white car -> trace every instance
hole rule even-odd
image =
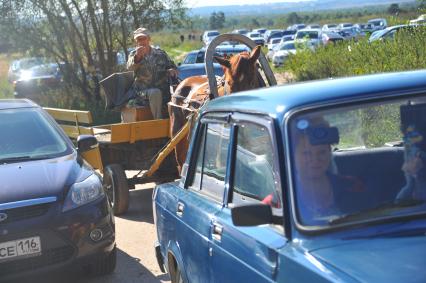
[[[265,43],[265,41],[263,37],[260,33],[255,32],[251,32],[246,35],[246,36],[253,40],[257,45],[259,45],[263,46]]]
[[[371,24],[372,24],[374,30],[381,30],[387,28],[387,23],[386,19],[382,18],[378,18],[376,19],[372,19],[367,22]]]
[[[298,31],[295,35],[295,39],[294,40],[299,43],[305,43],[309,46],[316,47],[320,45],[322,41],[321,32],[321,30],[317,29],[303,29]]]
[[[278,47],[274,54],[272,58],[272,62],[275,67],[282,65],[287,60],[290,55],[292,55],[296,54],[296,45],[295,41],[288,41]]]
[[[281,38],[272,38],[267,44],[268,51],[274,50],[273,49],[277,46],[278,46],[281,41]]]
[[[340,23],[337,27],[338,31],[339,30],[352,27],[354,25],[351,23]]]
[[[336,31],[338,26],[337,24],[332,23],[330,24],[324,24],[322,27],[322,31]]]
[[[209,30],[204,32],[202,37],[203,41],[206,46],[216,37],[221,34],[216,30]]]

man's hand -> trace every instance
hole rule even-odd
[[[169,76],[174,78],[178,76],[178,70],[173,68],[171,68],[167,70]]]
[[[136,48],[135,58],[137,62],[138,61],[142,60],[145,55],[146,55],[148,50],[147,49],[145,46],[139,46],[137,47]]]

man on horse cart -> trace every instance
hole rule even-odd
[[[170,90],[168,78],[177,76],[177,71],[176,66],[164,50],[150,46],[150,35],[147,29],[143,28],[139,28],[132,33],[136,44],[136,49],[130,53],[127,64],[128,71],[134,71],[134,81],[126,96],[131,98],[128,103],[128,107],[143,106],[149,105],[151,111],[154,119],[162,119],[162,113],[163,105],[170,101]]]

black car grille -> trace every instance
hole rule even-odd
[[[74,249],[70,246],[58,247],[60,248],[51,249],[46,251],[42,251],[42,255],[29,258],[22,259],[18,259],[10,262],[0,262],[0,279],[4,276],[10,275],[21,272],[33,270],[64,262],[70,259],[74,253]]]
[[[44,214],[48,211],[50,204],[41,204],[37,205],[29,206],[0,211],[7,214],[7,219],[1,222],[0,221],[0,225],[17,221],[31,218],[40,216]]]

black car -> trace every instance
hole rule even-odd
[[[49,114],[33,102],[25,99],[19,100],[7,99],[0,101],[0,195],[0,280],[29,275],[35,272],[46,271],[73,266],[85,266],[95,274],[104,274],[113,272],[116,262],[115,227],[111,206],[102,184],[102,177],[81,157],[81,153],[89,150],[98,145],[94,136],[80,136],[77,140],[77,149]]]
[[[205,63],[195,63],[193,64],[183,64],[179,66],[178,67],[178,78],[179,80],[183,80],[188,77],[193,76],[206,75]],[[214,71],[216,76],[223,76],[224,72],[223,73],[223,69],[220,64],[216,63],[213,64]]]
[[[47,90],[56,89],[61,87],[62,85],[63,76],[60,69],[60,65],[56,63],[46,63],[48,64],[43,64],[32,67],[26,70],[21,71],[19,78],[13,81],[14,89],[14,94],[15,98],[22,98],[26,97],[31,98],[40,93]]]

